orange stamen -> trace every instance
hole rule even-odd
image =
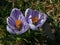
[[[19,30],[21,24],[21,20],[16,20],[16,26]]]
[[[39,18],[35,17],[33,19],[32,17],[32,22],[35,23],[39,20],[37,19]]]

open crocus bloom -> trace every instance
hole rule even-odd
[[[30,8],[26,9],[25,13],[25,17],[27,22],[32,30],[37,30],[39,26],[40,27],[43,25],[47,18],[45,14],[43,13],[38,12],[40,11],[29,9]]]
[[[22,13],[19,9],[15,8],[13,9],[12,10],[10,15],[7,19],[7,31],[12,34],[21,34],[27,31],[29,27]]]

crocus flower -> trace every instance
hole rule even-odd
[[[46,14],[42,13],[38,12],[40,11],[30,9],[29,7],[28,9],[26,9],[25,13],[25,17],[27,22],[29,25],[30,29],[35,30],[39,29],[38,28],[38,27],[42,27],[42,26],[46,20],[47,18]]]
[[[27,31],[29,27],[25,19],[25,18],[20,10],[16,8],[15,8],[13,9],[12,10],[10,15],[7,19],[7,31],[12,34],[21,34]]]

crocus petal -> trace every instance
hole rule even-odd
[[[32,12],[32,9],[28,8],[28,10],[27,8],[25,12],[25,16],[27,23],[29,23],[29,19],[33,16],[31,16]]]
[[[40,18],[36,27],[40,27],[44,24],[47,19],[47,18],[46,14],[41,14]]]
[[[29,8],[27,10],[26,8],[25,14],[26,19],[27,18],[32,14],[32,10]]]
[[[27,18],[31,17],[29,16],[32,15],[32,17],[38,16],[39,12],[37,10],[33,10],[29,8],[27,9],[26,9],[25,13],[25,17]]]
[[[34,25],[33,24],[29,24],[30,29],[34,30],[38,30],[38,28]]]
[[[15,19],[18,19],[19,15],[23,14],[22,13],[19,9],[15,8],[13,9],[12,10],[10,16]]]
[[[16,34],[15,33],[8,25],[7,27],[7,31],[12,34]]]
[[[39,16],[39,12],[37,10],[33,10],[31,15],[33,16],[31,17],[38,17]]]
[[[15,21],[10,17],[8,17],[7,20],[7,24],[13,26],[15,25]]]

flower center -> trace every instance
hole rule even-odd
[[[33,25],[34,24],[38,22],[38,17],[36,17],[32,18]]]
[[[22,22],[20,21],[22,20],[16,20],[16,26],[18,30],[21,28],[20,26]]]

